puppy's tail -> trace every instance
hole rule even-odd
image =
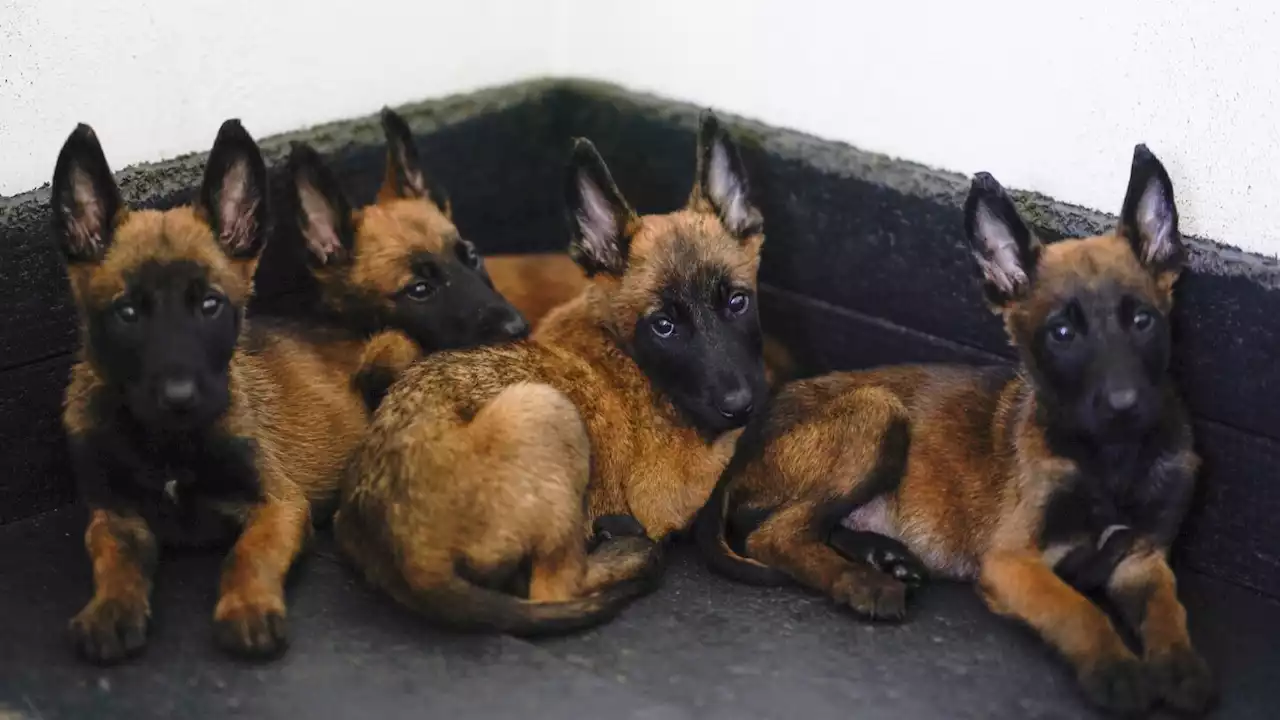
[[[617,582],[592,595],[567,601],[547,602],[532,601],[475,584],[454,573],[444,584],[412,589],[404,585],[394,595],[402,603],[433,621],[451,629],[464,632],[504,634],[527,638],[568,634],[597,626],[617,616],[628,604],[658,588],[664,568],[661,545],[654,543],[642,568],[633,575]]]
[[[747,584],[761,586],[779,586],[791,583],[789,576],[756,560],[740,555],[731,548],[725,535],[729,505],[729,489],[733,480],[752,459],[752,453],[762,446],[762,436],[767,413],[763,408],[752,419],[739,439],[733,456],[723,472],[706,504],[701,508],[695,520],[694,535],[701,556],[710,570],[727,578]]]

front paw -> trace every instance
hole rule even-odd
[[[906,616],[906,585],[899,581],[878,572],[859,570],[847,570],[836,580],[832,587],[832,596],[835,601],[849,607],[856,613],[868,619],[898,621]]]
[[[215,638],[219,645],[229,652],[249,658],[272,658],[283,652],[287,646],[287,632],[284,601],[280,595],[264,594],[254,596],[238,592],[230,592],[223,595],[216,608],[214,618]]]
[[[145,646],[150,613],[148,600],[144,597],[95,597],[69,622],[69,629],[74,645],[81,656],[90,661],[107,664],[117,662],[140,652]]]
[[[1142,663],[1135,657],[1121,657],[1098,662],[1090,668],[1080,672],[1079,679],[1081,686],[1089,700],[1102,709],[1114,714],[1124,716],[1140,714],[1146,711],[1152,703],[1151,688]]]
[[[1204,712],[1214,699],[1215,691],[1211,672],[1206,662],[1190,648],[1184,648],[1156,657],[1149,657],[1147,661],[1148,675],[1156,693],[1166,706],[1175,711],[1187,714],[1199,714]]]
[[[929,572],[922,562],[900,541],[877,533],[852,530],[838,525],[828,537],[828,544],[847,559],[856,562],[863,562],[905,584],[909,590],[919,589]]]

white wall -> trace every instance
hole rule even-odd
[[[98,133],[113,169],[209,148],[222,120],[238,116],[256,137],[377,111],[380,107],[544,75],[550,56],[545,36],[531,30],[551,24],[547,10],[531,2],[496,0],[361,0],[352,4],[315,0],[141,0],[107,3],[78,0],[0,0],[0,195],[26,191],[49,181],[59,148],[77,122],[89,122]]]
[[[24,191],[47,181],[58,147],[76,121],[95,124],[114,167],[205,149],[222,119],[238,115],[257,136],[373,111],[381,106],[547,74],[594,77],[722,109],[957,172],[991,171],[1004,183],[1113,213],[1119,209],[1133,143],[1146,142],[1165,161],[1175,182],[1186,231],[1271,255],[1280,250],[1280,6],[1270,0],[1065,0],[1061,2],[828,0],[365,0],[352,7],[309,0],[133,1],[118,9],[98,10],[75,0],[0,0],[0,195]]]
[[[647,0],[644,4],[581,0],[561,0],[562,38],[553,65],[554,73],[590,76],[712,106],[884,153],[967,174],[986,169],[1008,186],[1040,191],[1062,200],[1116,213],[1123,197],[1133,145],[1145,141],[1170,169],[1185,231],[1272,255],[1280,251],[1280,3],[1270,0],[1091,0],[966,2],[961,0]]]

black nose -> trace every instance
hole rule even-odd
[[[499,307],[489,310],[483,323],[486,334],[498,340],[514,340],[526,337],[530,331],[529,323],[518,311],[511,307]]]
[[[717,408],[724,417],[734,420],[740,420],[749,415],[753,408],[753,394],[749,387],[744,386],[732,390],[724,394],[717,403]]]
[[[1107,392],[1106,400],[1108,407],[1114,412],[1120,413],[1129,411],[1135,407],[1137,403],[1138,395],[1137,390],[1132,388],[1124,388]]]
[[[188,410],[196,404],[197,398],[197,390],[195,381],[189,378],[172,378],[164,381],[161,386],[159,399],[161,405],[164,409],[177,411]]]
[[[529,334],[531,328],[525,318],[517,313],[502,324],[501,328],[501,332],[507,336],[514,339],[522,338]]]

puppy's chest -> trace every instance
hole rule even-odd
[[[136,508],[164,544],[191,547],[226,545],[237,536],[252,506],[263,499],[254,460],[255,446],[251,440],[237,438],[217,443],[215,447],[204,447],[184,452],[157,453],[149,457],[131,478],[119,478],[112,484],[118,493],[133,500]]]
[[[611,479],[600,478],[621,489],[633,513],[647,518],[646,527],[657,525],[672,531],[685,526],[709,496],[730,456],[737,433],[709,442],[695,433],[683,432],[678,428],[666,433],[649,433],[632,446],[633,451],[628,462],[611,464]]]
[[[1044,507],[1039,541],[1047,559],[1064,579],[1081,590],[1093,590],[1103,587],[1114,569],[1140,538],[1152,538],[1161,535],[1161,519],[1164,515],[1165,494],[1160,492],[1162,479],[1156,464],[1132,462],[1113,467],[1082,469],[1063,479],[1051,493]]]
[[[1067,543],[1096,542],[1105,534],[1120,528],[1131,528],[1141,531],[1149,510],[1150,501],[1140,492],[1149,472],[1149,467],[1112,470],[1080,470],[1060,482],[1050,493],[1044,507],[1040,541],[1043,546]]]

